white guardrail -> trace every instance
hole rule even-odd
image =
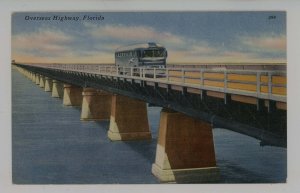
[[[162,68],[140,67],[118,67],[113,65],[93,64],[26,64],[28,65],[43,68],[53,69],[67,71],[79,72],[110,76],[124,78],[149,81],[174,85],[179,86],[184,86],[190,88],[203,89],[213,91],[235,94],[243,95],[272,100],[286,102],[286,71],[270,70],[230,70],[223,68],[208,69],[199,67],[200,68]]]

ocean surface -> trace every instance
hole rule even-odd
[[[49,93],[45,92],[35,84],[13,68],[12,73],[12,171],[13,177],[12,182],[16,184],[156,184],[160,183],[150,172],[155,159],[159,120],[160,107],[148,107],[148,115],[153,139],[149,141],[111,142],[107,137],[109,122],[105,121],[98,122],[94,121],[88,122],[80,121],[80,108],[64,107],[61,99],[51,97]],[[217,165],[220,169],[221,177],[217,183],[285,183],[287,176],[287,149],[278,147],[260,146],[258,140],[244,135],[216,127],[213,131]]]

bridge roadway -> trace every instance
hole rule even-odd
[[[147,117],[146,102],[164,107],[161,113],[159,133],[155,163],[152,168],[152,173],[162,181],[184,181],[207,182],[216,180],[219,174],[215,159],[211,127],[222,127],[260,139],[262,145],[286,146],[286,109],[286,73],[283,66],[278,69],[278,65],[268,69],[251,69],[251,65],[242,69],[233,66],[229,68],[221,65],[213,68],[207,65],[196,68],[127,68],[110,65],[82,64],[16,64],[18,70],[47,91],[51,91],[53,97],[63,98],[63,104],[71,106],[81,106],[81,120],[97,120],[110,119],[110,127],[107,136],[112,140],[138,140],[151,138]]]

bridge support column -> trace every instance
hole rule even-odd
[[[82,100],[81,121],[82,120],[86,121],[91,120],[109,120],[111,109],[111,97],[112,95],[106,92],[102,91],[97,91],[96,89],[88,88],[84,88],[82,94],[83,97]]]
[[[112,100],[110,123],[108,134],[108,136],[112,141],[119,140],[132,140],[151,139],[151,133],[149,129],[149,125],[148,120],[146,103],[142,101],[137,100],[127,97],[119,95],[113,95]]]
[[[82,90],[84,90],[80,87],[78,87],[68,84],[64,84],[63,104],[63,105],[68,106],[81,106],[82,104]]]
[[[32,74],[33,73],[27,70],[28,74],[28,79],[30,79],[31,81]]]
[[[26,78],[29,78],[29,72],[27,70],[23,69],[23,74],[24,74]]]
[[[21,72],[27,79],[28,77],[28,71],[23,68],[20,68],[19,72]]]
[[[53,80],[52,83],[53,83],[52,86],[52,97],[57,98],[63,98],[63,89],[64,91],[63,87],[63,84],[60,82],[56,80]]]
[[[29,79],[31,78],[31,72],[27,70],[26,71],[28,80]]]
[[[45,77],[45,82],[44,91],[47,92],[52,92],[52,86],[53,84],[52,79],[51,79],[47,77]]]
[[[28,79],[30,79],[31,81],[32,76],[32,72],[28,71],[27,70],[28,74]]]
[[[32,79],[31,77],[32,82],[35,82],[36,80],[36,73],[32,72]]]
[[[24,75],[27,77],[25,78],[29,78],[29,72],[27,70],[23,69],[24,73]]]
[[[44,87],[45,83],[44,85],[45,81],[45,77],[42,75],[40,75],[40,80],[39,84],[40,88],[44,88]]]
[[[36,74],[35,78],[35,82],[38,86],[40,83],[40,75],[38,74]]]
[[[217,181],[219,178],[219,171],[216,165],[212,129],[211,125],[208,123],[194,119],[181,113],[176,112],[165,109],[161,111],[159,134],[155,162],[152,166],[152,172],[160,181],[165,182],[190,183],[213,182]]]

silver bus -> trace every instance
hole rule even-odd
[[[167,52],[166,48],[160,44],[155,43],[153,42],[149,42],[151,43],[137,44],[131,45],[123,47],[118,48],[115,52],[115,62],[116,66],[121,67],[152,67],[165,68],[166,64]]]

